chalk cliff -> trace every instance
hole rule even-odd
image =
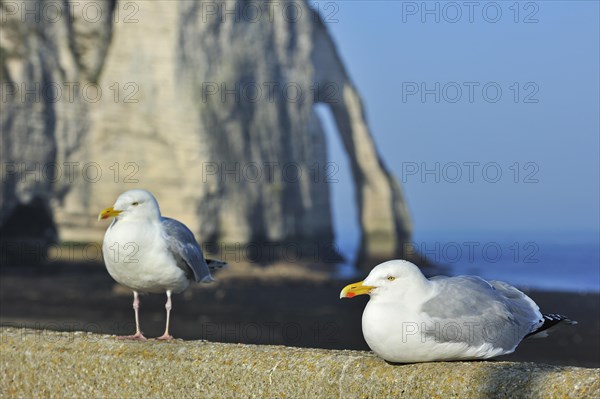
[[[170,1],[120,2],[106,0],[94,2],[94,10],[77,2],[38,2],[37,11],[24,12],[22,3],[0,3],[2,18],[0,55],[2,87],[2,195],[0,199],[0,224],[4,241],[19,237],[47,242],[57,239],[75,241],[99,241],[106,226],[97,224],[94,217],[100,209],[110,205],[121,191],[142,186],[154,192],[167,215],[183,220],[204,242],[245,246],[251,243],[267,243],[312,245],[334,242],[329,187],[334,166],[328,163],[325,136],[314,108],[319,102],[330,108],[351,165],[362,232],[361,257],[385,258],[397,255],[410,237],[410,219],[397,181],[389,174],[376,150],[359,95],[351,81],[321,17],[305,3]]]

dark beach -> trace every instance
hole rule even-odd
[[[189,340],[205,339],[210,341],[327,348],[369,350],[361,334],[361,313],[367,301],[366,296],[343,301],[338,298],[340,289],[350,281],[332,280],[325,267],[316,265],[280,264],[266,267],[235,264],[216,274],[217,282],[210,284],[193,284],[186,292],[175,296],[171,320],[171,332],[177,338]],[[34,269],[3,267],[0,282],[0,324],[18,327],[70,331],[84,330],[109,334],[130,334],[135,331],[130,291],[115,284],[101,263],[60,263]],[[600,296],[596,294],[554,292],[527,292],[537,303],[543,312],[564,314],[579,322],[577,326],[565,326],[552,332],[547,339],[528,339],[518,347],[515,353],[497,358],[502,360],[529,361],[559,365],[572,365],[588,367],[600,367]],[[164,328],[165,314],[164,308],[165,295],[142,295],[140,317],[143,332],[149,337],[161,336]],[[45,336],[40,331],[40,340]]]

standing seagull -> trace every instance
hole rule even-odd
[[[501,281],[488,281],[475,276],[443,277],[425,278],[417,266],[405,260],[392,260],[376,266],[364,281],[348,285],[340,292],[340,298],[351,298],[358,295],[369,294],[370,298],[362,316],[362,331],[367,344],[377,355],[390,362],[406,363],[469,359],[484,359],[513,352],[523,339],[530,336],[545,337],[548,329],[560,323],[577,324],[563,316],[551,314],[542,315],[534,301],[517,289]]]
[[[127,339],[146,340],[140,329],[138,310],[139,310],[139,293],[167,293],[166,309],[166,326],[164,334],[158,340],[169,340],[173,338],[169,333],[170,311],[172,307],[171,294],[183,292],[191,281],[208,283],[213,281],[210,271],[224,266],[224,262],[209,260],[205,260],[202,251],[193,234],[186,226],[179,221],[161,216],[159,206],[154,196],[146,190],[130,190],[121,194],[113,206],[105,209],[98,215],[98,220],[115,217],[105,234],[102,248],[105,264],[110,275],[119,283],[133,290],[133,306],[135,313],[136,331],[135,335],[119,337],[119,339]]]

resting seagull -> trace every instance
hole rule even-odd
[[[523,339],[530,336],[544,337],[549,328],[561,323],[577,324],[564,316],[556,315],[542,315],[534,301],[517,289],[501,281],[487,281],[477,276],[439,277],[425,278],[417,266],[405,260],[392,260],[376,266],[364,281],[348,285],[340,292],[340,298],[351,298],[358,295],[369,294],[370,298],[362,317],[362,331],[368,345],[377,355],[390,362],[403,363],[473,359],[484,359],[513,352]]]
[[[98,220],[115,217],[105,234],[102,249],[106,267],[110,275],[119,283],[133,290],[133,307],[135,312],[136,334],[118,338],[123,339],[146,340],[140,329],[139,316],[139,293],[167,293],[166,310],[166,326],[164,334],[158,340],[169,340],[173,338],[169,333],[170,312],[172,307],[171,294],[183,292],[191,281],[208,283],[213,281],[210,270],[222,267],[225,262],[205,260],[202,251],[193,234],[186,226],[179,221],[161,216],[159,206],[155,198],[150,192],[143,190],[129,190],[120,195],[113,206],[105,209],[98,215]]]

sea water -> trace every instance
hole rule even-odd
[[[416,230],[410,248],[417,251],[439,267],[424,270],[425,274],[464,275],[477,275],[487,279],[493,279],[505,281],[520,288],[553,291],[580,292],[600,292],[600,232],[565,231],[561,232],[482,232],[420,231]],[[354,265],[358,243],[357,237],[352,237],[341,235],[338,239],[338,248],[348,258],[347,262],[338,266],[338,276],[342,278],[359,278],[365,273]]]

